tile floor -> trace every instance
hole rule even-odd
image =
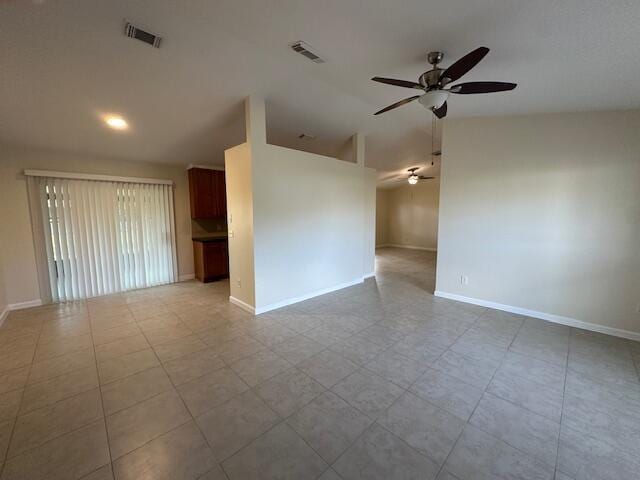
[[[640,346],[633,342],[433,297],[434,254],[383,248],[377,258],[377,280],[254,318],[227,303],[228,286],[224,281],[206,285],[189,282],[74,303],[13,312],[0,329],[0,479],[208,479],[442,479],[640,479]]]

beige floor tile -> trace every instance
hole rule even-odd
[[[3,464],[5,457],[9,444],[10,439],[14,424],[14,419],[0,422],[0,469]]]
[[[323,386],[298,369],[292,368],[266,381],[256,388],[256,393],[275,411],[284,418],[289,416],[325,391]]]
[[[197,416],[222,404],[239,394],[246,391],[250,388],[229,368],[222,368],[186,383],[179,385],[177,389],[193,416]]]
[[[0,422],[3,422],[14,419],[17,415],[19,410],[23,392],[22,390],[13,390],[13,391],[1,394],[0,395]]]
[[[135,324],[135,319],[131,313],[127,313],[120,316],[109,317],[105,318],[92,319],[90,320],[92,332],[95,333],[100,332],[114,328],[119,327],[125,327],[132,324]]]
[[[359,368],[356,364],[336,353],[329,351],[324,351],[298,364],[297,367],[328,389]]]
[[[278,416],[252,391],[247,391],[224,404],[207,412],[196,419],[215,455],[218,460],[223,460],[227,458],[275,425],[279,420]]]
[[[216,465],[215,467],[205,474],[198,479],[200,480],[228,480],[228,478],[222,469],[219,465]]]
[[[252,338],[247,336],[241,336],[215,347],[214,347],[223,360],[229,364],[246,357],[266,348],[264,345]],[[205,343],[211,344],[207,339],[204,339]]]
[[[373,421],[333,393],[328,391],[317,398],[290,417],[287,422],[314,450],[320,454],[325,461],[332,463],[353,443]]]
[[[21,389],[26,383],[29,375],[30,369],[29,365],[28,366],[0,373],[0,393],[5,393],[17,389]]]
[[[118,411],[129,407],[158,394],[173,388],[168,376],[161,367],[152,367],[152,368],[142,371],[102,386],[102,392],[105,415],[109,415]]]
[[[150,344],[154,347],[192,335],[194,333],[185,325],[177,325],[171,326],[157,328],[145,331],[145,335]]]
[[[2,351],[0,351],[0,375],[11,370],[30,365],[32,362],[36,346],[31,346],[29,347],[22,347],[13,352],[6,348]]]
[[[184,327],[186,326],[178,316],[170,312],[165,313],[143,320],[138,320],[137,323],[140,328],[145,332],[156,329],[160,328],[175,327]]]
[[[34,357],[34,361],[37,362],[79,351],[92,347],[91,335],[89,334],[60,338],[52,340],[45,344],[39,343],[36,349]]]
[[[92,365],[45,381],[29,385],[25,390],[20,411],[23,414],[36,409],[50,405],[64,399],[93,389],[98,387],[98,380],[96,366]]]
[[[155,439],[138,449],[120,458],[114,462],[114,470],[117,480],[150,480],[167,479],[198,480],[203,475],[216,467],[217,463],[210,449],[195,423],[191,421]]]
[[[89,334],[90,332],[90,322],[88,317],[74,317],[60,320],[45,322],[43,324],[39,339],[39,343],[44,344],[55,340]]]
[[[167,362],[207,348],[207,346],[200,338],[195,335],[190,335],[154,347],[157,357],[163,362]]]
[[[135,336],[141,334],[141,329],[134,323],[119,326],[104,330],[93,331],[93,343],[97,346],[110,343],[122,339]]]
[[[263,350],[249,357],[240,360],[229,365],[248,385],[253,387],[286,370],[290,369],[292,365],[281,357],[269,350]]]
[[[1,480],[66,480],[80,478],[94,471],[101,466],[109,463],[109,452],[105,428],[103,419],[48,442],[19,456],[10,459],[6,462]]]
[[[120,379],[155,366],[159,366],[159,362],[154,352],[150,349],[146,349],[124,355],[120,357],[116,357],[98,364],[98,371],[101,384],[106,384]]]
[[[59,436],[94,422],[103,416],[99,389],[95,389],[60,401],[50,406],[39,409],[18,417],[9,449],[8,457],[12,457],[39,446]]]
[[[27,383],[30,384],[36,383],[56,377],[80,369],[95,365],[95,357],[93,348],[88,348],[80,351],[32,364],[31,371]]]
[[[280,479],[315,480],[329,467],[290,427],[283,423],[272,429],[223,463],[223,467],[231,480],[255,478],[254,479],[276,480]]]
[[[172,381],[176,386],[204,375],[211,372],[225,367],[224,363],[212,349],[207,349],[164,363],[164,367]]]
[[[418,453],[392,434],[378,425],[374,424],[345,452],[333,466],[339,475],[349,480],[376,480],[401,479],[433,479],[438,471],[438,465]]]
[[[139,334],[95,347],[96,358],[99,363],[131,353],[150,348],[150,346],[144,335]]]
[[[465,425],[464,421],[408,392],[403,395],[394,404],[381,415],[377,422],[403,440],[416,450],[440,465],[445,461]]]
[[[189,421],[192,418],[175,390],[170,390],[107,417],[107,427],[111,449],[111,455],[114,460],[138,448],[153,439]]]
[[[81,480],[114,480],[111,463],[103,466],[91,473],[87,475],[82,477]]]

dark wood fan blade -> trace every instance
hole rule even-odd
[[[440,77],[443,84],[446,84],[459,79],[480,62],[489,51],[488,47],[479,47],[466,55],[447,68]]]
[[[381,83],[397,86],[408,88],[414,88],[424,90],[423,86],[415,82],[408,81],[389,78],[379,77],[373,77],[371,80]]]
[[[468,82],[452,86],[450,90],[451,93],[462,94],[477,94],[497,92],[512,90],[516,88],[517,84],[504,82]]]
[[[430,179],[434,179],[435,177],[419,176],[418,178],[422,180]]]
[[[422,95],[417,95],[415,96],[409,97],[393,104],[388,106],[377,112],[373,115],[378,115],[401,106],[415,100],[421,96]]]
[[[447,113],[447,102],[445,101],[441,107],[436,109],[434,107],[433,112],[439,120],[445,117]]]

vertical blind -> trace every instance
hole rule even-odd
[[[67,301],[173,282],[177,279],[172,185],[40,177],[36,177],[43,227],[52,301]]]

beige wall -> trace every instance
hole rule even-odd
[[[384,212],[380,219],[385,222],[384,227],[378,228],[377,236],[379,240],[377,245],[394,245],[412,247],[431,250],[437,250],[438,215],[439,203],[439,182],[437,178],[432,180],[424,180],[415,185],[404,184],[397,187],[378,190],[378,204]]]
[[[445,124],[441,186],[437,291],[533,311],[560,322],[575,320],[592,324],[590,328],[618,329],[639,334],[640,327],[640,186],[640,111],[520,116],[494,118],[452,119]],[[467,286],[460,283],[463,275],[469,277]],[[607,329],[611,333],[626,334]]]
[[[389,189],[376,189],[376,246],[383,246],[389,243],[388,240],[388,197]]]
[[[227,214],[229,237],[230,278],[230,296],[250,306],[255,306],[254,265],[254,257],[253,246],[254,242],[253,225],[252,165],[250,148],[247,142],[225,151],[225,163],[227,198]]]
[[[3,258],[2,238],[0,236],[0,325],[2,324],[7,315],[8,303],[9,303],[7,298],[5,284],[4,276],[4,272],[5,268]]]
[[[110,175],[155,178],[173,180],[175,184],[174,197],[175,206],[178,270],[180,276],[193,275],[193,260],[187,178],[186,171],[183,167],[137,162],[130,162],[73,154],[55,153],[32,149],[12,148],[0,145],[0,217],[2,228],[1,234],[4,251],[3,255],[5,264],[4,279],[8,303],[13,304],[40,299],[27,194],[26,180],[23,174],[24,169],[36,169]]]

